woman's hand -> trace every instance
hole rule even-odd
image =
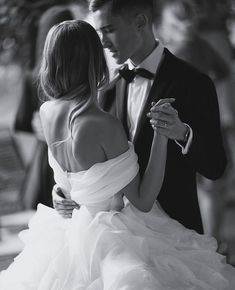
[[[171,103],[172,103],[176,100],[173,98],[168,98],[164,99],[160,99],[157,103],[152,103],[152,108],[149,110],[152,111],[146,115],[150,118],[150,122],[154,130],[157,130],[158,133],[165,136],[170,139],[180,141],[184,141],[187,130],[188,130],[187,125],[182,122],[179,117],[178,114],[177,110],[172,107]]]
[[[176,100],[173,98],[167,98],[165,99],[160,99],[157,103],[153,102],[152,101],[152,106],[149,113],[147,115],[150,119],[150,123],[153,129],[158,131],[160,134],[164,132],[169,129],[170,121],[169,119],[171,115],[176,114],[176,110],[170,104]],[[167,134],[162,134],[165,135]]]

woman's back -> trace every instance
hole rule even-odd
[[[49,149],[64,171],[75,172],[89,169],[93,165],[115,157],[127,150],[128,148],[127,140],[121,124],[117,119],[104,112],[94,105],[90,106],[87,110],[75,118],[71,131],[68,127],[69,116],[74,107],[74,102],[59,100],[45,102],[40,109],[40,114],[42,121],[44,133]]]

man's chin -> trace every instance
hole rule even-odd
[[[121,63],[120,62],[120,58],[117,52],[111,52],[111,55],[113,59],[114,59],[117,64]]]
[[[117,63],[115,64],[119,64],[117,65],[124,63],[118,58],[114,58],[114,61]]]
[[[122,64],[123,63],[119,57],[114,55],[112,55],[112,57],[113,61],[117,64]]]
[[[113,60],[116,64],[120,65],[122,64],[127,60],[122,58],[118,52],[114,52],[107,50],[106,51],[109,61],[110,59],[111,63]],[[111,60],[112,58],[112,61]]]
[[[124,59],[125,58],[118,56],[120,55],[117,55],[113,56],[114,61],[119,65],[120,65],[126,62],[127,59],[126,58]]]

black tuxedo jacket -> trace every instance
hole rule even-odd
[[[169,140],[165,176],[163,185],[158,198],[161,205],[168,214],[188,228],[193,229],[202,234],[203,230],[198,201],[196,183],[196,174],[197,172],[210,179],[217,179],[223,174],[226,164],[226,158],[221,135],[218,103],[215,88],[210,78],[203,74],[187,63],[179,59],[165,49],[163,58],[156,73],[154,81],[141,117],[137,127],[136,135],[134,140],[135,150],[137,154],[140,167],[140,174],[143,175],[148,162],[153,135],[153,131],[146,114],[150,110],[152,101],[158,101],[159,99],[172,97],[177,100],[172,104],[178,112],[181,120],[189,125],[193,131],[193,142],[187,155],[183,155],[180,147],[176,144],[174,140]],[[127,119],[127,83],[121,78],[116,84],[99,97],[100,107],[111,113],[121,120],[128,136]]]

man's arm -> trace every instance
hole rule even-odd
[[[222,139],[220,124],[220,117],[217,96],[214,85],[210,78],[205,75],[199,75],[201,76],[198,80],[186,85],[189,89],[186,97],[190,102],[189,112],[187,112],[188,120],[183,121],[192,128],[193,136],[189,149],[185,157],[194,169],[207,178],[214,180],[222,176],[227,162]],[[159,111],[152,110],[148,117],[154,118],[153,125],[158,127],[159,130],[169,138],[175,140],[180,140],[183,133],[183,122],[178,118],[178,113],[171,105],[167,105]]]
[[[170,98],[171,101],[160,106],[165,99],[160,99],[157,104],[159,106],[154,106],[155,102],[152,103],[152,108],[147,116],[151,118],[150,123],[152,124],[153,128],[157,128],[158,132],[166,136],[170,139],[175,140],[176,144],[181,148],[182,154],[187,154],[189,150],[190,146],[192,142],[193,134],[192,128],[187,124],[181,121],[178,115],[178,111],[173,108],[170,103],[172,103],[176,99]]]
[[[208,76],[204,76],[202,83],[198,83],[196,87],[191,90],[193,105],[195,111],[189,125],[192,127],[194,135],[193,138],[189,153],[186,157],[196,168],[197,172],[210,179],[215,180],[221,177],[225,170],[227,162],[227,160],[224,148],[220,124],[220,116],[217,96],[214,84]]]

